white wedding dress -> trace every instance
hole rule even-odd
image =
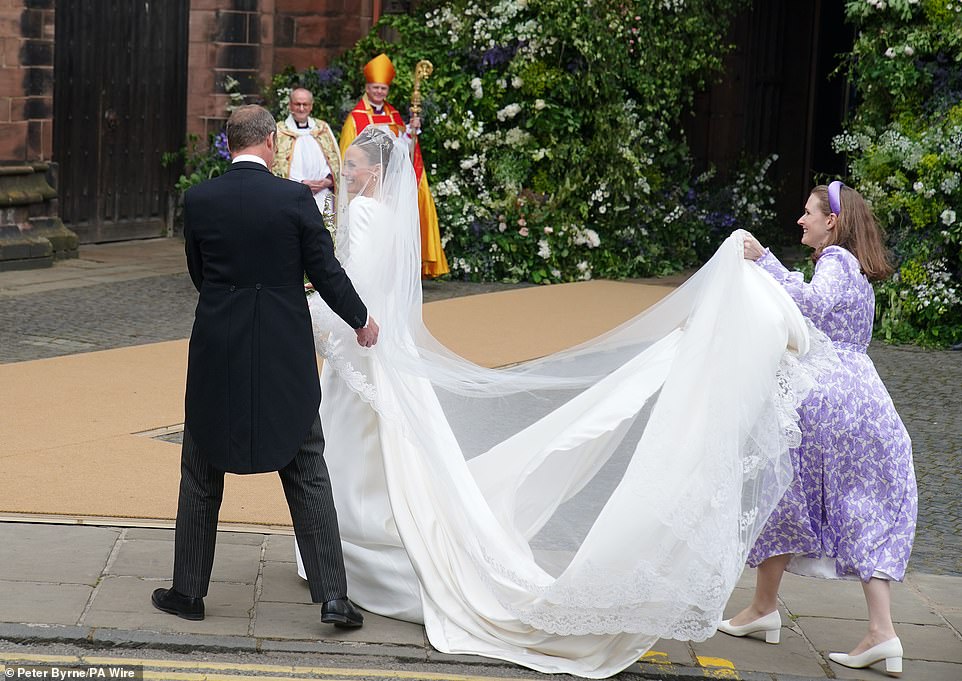
[[[798,443],[797,406],[831,356],[784,291],[763,270],[743,260],[741,233],[734,233],[699,272],[655,307],[595,340],[561,353],[502,370],[480,368],[448,351],[433,338],[422,323],[417,210],[413,168],[397,142],[373,197],[340,195],[338,254],[382,332],[372,350],[358,348],[354,335],[315,294],[310,301],[319,351],[324,357],[321,413],[352,601],[371,612],[424,624],[431,644],[441,652],[477,654],[511,661],[541,671],[601,679],[625,669],[662,637],[702,641],[713,634],[756,536],[793,475],[787,450]],[[373,136],[360,136],[355,144],[371,143]]]

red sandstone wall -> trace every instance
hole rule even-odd
[[[52,108],[53,88],[54,0],[0,0],[0,162],[44,161],[52,158]]]
[[[187,131],[202,137],[220,128],[226,116],[227,95],[224,90],[225,77],[229,75],[240,82],[239,90],[253,100],[257,98],[274,73],[292,64],[300,70],[309,66],[324,67],[334,57],[350,47],[371,28],[373,13],[373,0],[192,0],[190,7],[187,114]]]

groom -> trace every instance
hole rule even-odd
[[[364,618],[347,598],[347,585],[331,485],[323,455],[324,441],[318,410],[321,399],[311,321],[303,286],[304,272],[330,308],[356,331],[357,341],[363,348],[375,345],[379,330],[334,255],[332,241],[308,186],[273,176],[270,171],[277,143],[275,122],[268,110],[252,105],[236,108],[227,122],[227,137],[233,163],[224,174],[188,190],[184,203],[185,236],[188,270],[199,295],[189,347],[184,430],[172,589],[155,589],[151,600],[156,608],[192,621],[205,618],[203,598],[207,593],[213,564],[219,508],[222,502],[225,472],[244,474],[279,471],[314,602],[321,603],[321,621],[343,627],[361,627]]]

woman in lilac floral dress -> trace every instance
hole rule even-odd
[[[764,631],[768,642],[777,644],[780,621],[776,600],[781,578],[786,569],[798,574],[835,579],[860,579],[869,612],[869,632],[849,654],[831,653],[831,660],[846,666],[865,667],[885,659],[887,672],[901,672],[902,649],[890,616],[890,581],[902,581],[913,543],[917,506],[917,492],[910,439],[866,350],[871,338],[875,301],[870,279],[882,279],[891,273],[878,227],[867,205],[857,191],[836,182],[813,189],[798,224],[802,227],[802,243],[814,249],[816,264],[811,283],[804,283],[800,273],[789,271],[751,236],[745,237],[745,257],[756,262],[782,284],[813,324],[831,339],[841,364],[801,406],[802,445],[793,452],[795,479],[771,517],[749,556],[749,565],[758,567],[752,605],[720,625],[720,631],[738,636]]]

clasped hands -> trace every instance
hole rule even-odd
[[[324,189],[330,189],[335,192],[333,177],[329,176],[322,179],[316,180],[311,180],[305,179],[300,181],[309,187],[314,194],[315,194]]]

